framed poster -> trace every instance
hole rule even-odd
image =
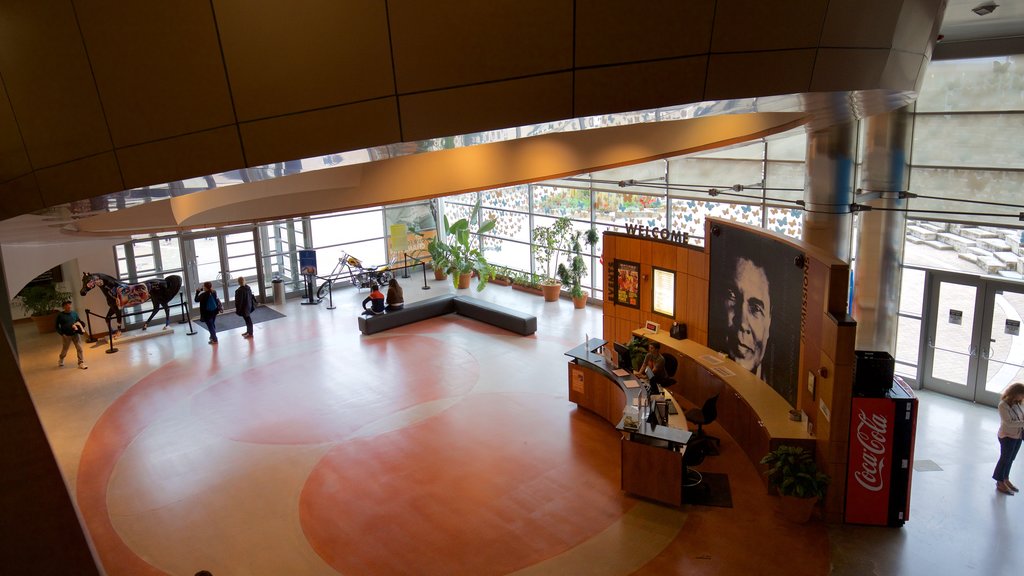
[[[652,302],[652,312],[674,318],[675,290],[675,272],[669,270],[653,267]]]
[[[614,302],[619,305],[630,306],[628,307],[639,308],[639,285],[640,281],[639,272],[640,267],[638,263],[620,260],[615,260],[616,282],[616,288]]]

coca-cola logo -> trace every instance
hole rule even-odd
[[[862,459],[859,468],[854,474],[856,481],[865,489],[874,492],[880,491],[884,486],[884,476],[885,460],[884,456],[887,443],[886,435],[888,422],[886,417],[880,414],[873,414],[869,417],[864,411],[860,409],[856,437],[862,448]]]

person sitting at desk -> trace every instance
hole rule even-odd
[[[665,361],[660,351],[660,343],[654,342],[648,343],[648,352],[643,361],[639,369],[639,373],[647,376],[650,383],[650,394],[656,394],[660,393],[659,385],[665,381],[668,377],[665,367]]]
[[[371,291],[369,296],[363,300],[362,305],[364,310],[363,315],[374,315],[383,314],[385,311],[385,295],[379,291],[379,286],[375,283],[371,283],[370,286]],[[368,310],[367,308],[368,302],[371,306]]]

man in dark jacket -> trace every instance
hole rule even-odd
[[[56,330],[61,337],[63,342],[58,365],[63,366],[66,355],[71,344],[74,344],[77,353],[78,369],[87,369],[88,367],[84,361],[83,349],[81,343],[81,335],[84,331],[83,325],[77,313],[72,310],[72,305],[71,301],[63,301],[63,310],[56,316]]]
[[[253,335],[253,323],[251,318],[251,314],[255,309],[255,299],[250,287],[246,285],[245,278],[240,276],[237,280],[238,286],[234,294],[235,310],[236,314],[242,317],[246,325],[246,331],[242,336],[250,339]]]
[[[194,300],[199,304],[200,318],[206,325],[210,334],[209,344],[216,344],[218,341],[216,333],[216,317],[223,308],[214,290],[211,282],[204,282],[202,289],[197,289]]]

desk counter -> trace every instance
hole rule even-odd
[[[668,426],[651,426],[641,414],[640,427],[634,431],[623,427],[623,411],[627,404],[634,405],[643,392],[641,387],[631,388],[626,385],[626,381],[634,378],[632,374],[619,377],[614,372],[616,367],[595,351],[606,344],[605,340],[592,339],[565,353],[573,360],[568,364],[569,387],[569,400],[597,414],[624,433],[620,442],[621,458],[621,488],[627,492],[676,506],[682,503],[683,466],[682,461],[686,443],[691,435],[681,408],[667,391],[665,396],[675,407],[676,414],[670,415]]]

